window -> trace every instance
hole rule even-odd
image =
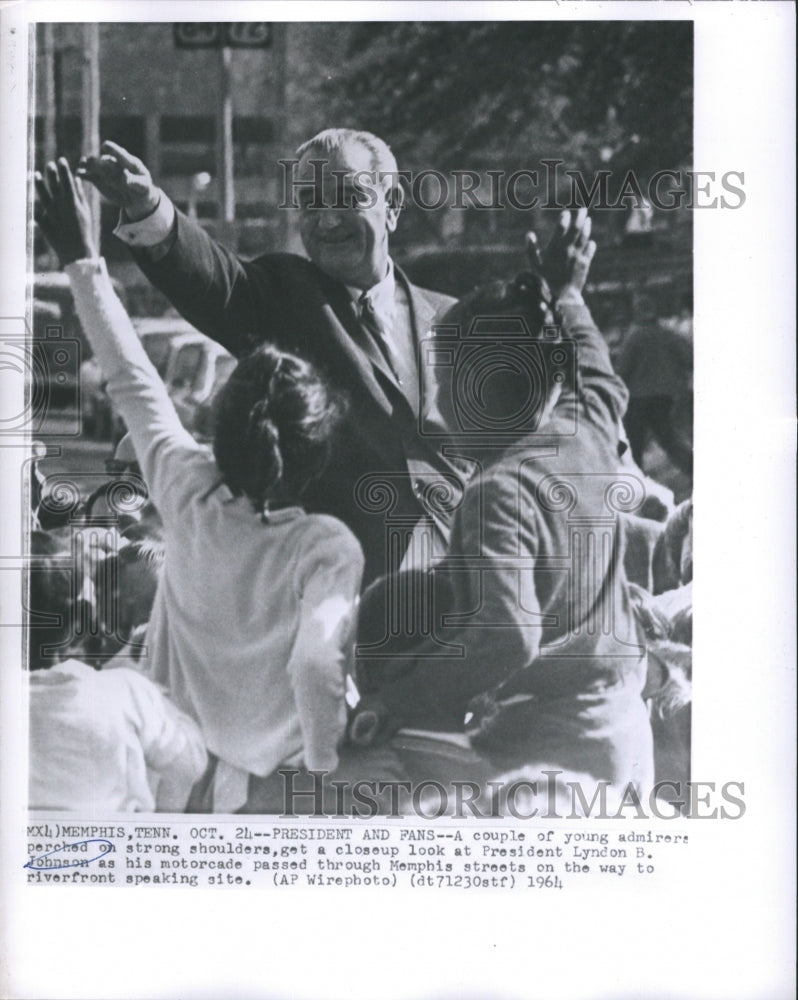
[[[100,135],[102,140],[110,140],[122,146],[134,155],[146,161],[147,156],[145,119],[141,116],[102,116],[100,120]],[[75,115],[59,116],[55,117],[55,147],[57,154],[65,156],[74,166],[82,153],[83,139],[83,130],[81,118]],[[35,169],[41,170],[44,165],[44,116],[36,115],[34,123]]]
[[[265,175],[272,165],[273,155],[270,155],[269,146],[274,140],[274,129],[272,120],[263,117],[249,116],[235,116],[233,124],[234,158],[235,174],[242,177]]]
[[[159,134],[161,143],[161,172],[164,177],[189,176],[203,171],[213,174],[215,170],[215,119],[211,116],[181,116],[163,115],[160,120]]]
[[[212,116],[182,116],[164,115],[160,119],[161,171],[164,176],[187,176],[204,171],[216,174],[216,119]],[[268,172],[272,158],[269,148],[274,139],[274,126],[270,119],[259,116],[235,116],[233,121],[234,169],[237,176],[256,176]]]
[[[81,154],[82,134],[82,126],[80,117],[72,115],[62,117],[57,115],[55,119],[55,149],[58,156],[65,156],[71,165],[75,165]],[[34,123],[34,169],[39,170],[44,169],[44,148],[45,144],[44,125],[44,116],[36,115]]]
[[[189,388],[193,386],[202,366],[204,352],[201,343],[183,345],[179,350],[176,356],[170,381],[170,387],[174,390]]]
[[[162,379],[165,375],[170,351],[171,337],[168,333],[150,333],[142,336],[142,341],[145,351]]]
[[[123,115],[111,116],[101,116],[100,123],[100,136],[103,141],[108,140],[113,141],[141,159],[146,163],[148,154],[146,143],[146,125],[144,116]]]

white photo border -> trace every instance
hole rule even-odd
[[[376,896],[361,891],[228,892],[192,890],[110,892],[26,886],[22,877],[26,818],[25,694],[19,664],[19,631],[2,627],[2,807],[3,989],[14,998],[197,998],[334,997],[449,998],[582,997],[784,998],[794,982],[795,595],[794,576],[795,325],[794,7],[787,3],[455,3],[228,3],[223,14],[228,20],[619,19],[691,19],[695,26],[695,170],[744,171],[745,206],[735,211],[695,211],[696,477],[695,689],[692,762],[694,780],[745,782],[746,814],[740,821],[690,821],[691,848],[682,873],[649,890],[638,881],[597,892],[578,889],[538,902],[521,894],[393,891]],[[32,2],[2,8],[2,267],[0,271],[0,316],[23,315],[26,308],[28,22],[54,20],[219,20],[218,2]],[[0,578],[4,616],[19,602],[20,497],[3,488],[0,526]],[[3,484],[19,484],[20,449],[0,448]],[[2,374],[3,409],[17,404],[19,386]]]

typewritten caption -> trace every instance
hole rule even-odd
[[[434,827],[347,825],[319,826],[264,822],[234,823],[210,820],[199,823],[172,822],[149,825],[128,821],[103,825],[49,821],[29,824],[25,871],[28,884],[211,887],[393,887],[512,890],[517,891],[561,890],[578,883],[665,878],[689,843],[688,834],[644,829],[593,829]]]

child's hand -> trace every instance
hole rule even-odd
[[[42,233],[59,258],[62,267],[77,260],[94,257],[97,253],[92,233],[92,222],[90,209],[79,181],[75,179],[66,160],[60,157],[57,163],[48,162],[43,175],[37,171],[34,176],[36,195],[34,217]]]

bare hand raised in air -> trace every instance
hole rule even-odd
[[[557,227],[546,250],[541,252],[535,233],[527,233],[527,249],[533,268],[546,279],[555,297],[562,295],[569,287],[580,294],[584,287],[596,248],[596,243],[590,240],[591,222],[586,208],[580,208],[574,217],[568,210],[561,212]]]
[[[91,182],[106,199],[124,211],[130,221],[139,221],[153,212],[159,203],[160,193],[144,163],[115,143],[108,141],[102,143],[99,156],[92,155],[81,158],[76,175]]]
[[[48,163],[43,174],[37,171],[34,175],[36,194],[34,217],[42,233],[58,256],[62,267],[76,260],[95,257],[97,253],[92,232],[92,221],[90,209],[80,182],[75,179],[66,160],[61,158],[56,162]]]

